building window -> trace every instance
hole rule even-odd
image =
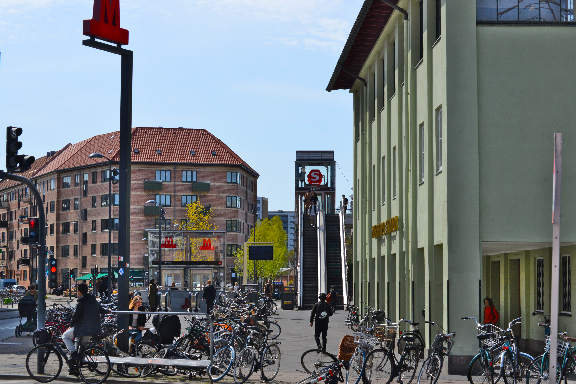
[[[492,22],[532,22],[557,23],[574,22],[574,0],[477,0],[477,21]]]
[[[424,126],[424,122],[419,125],[418,139],[419,147],[419,181],[421,184],[424,183],[425,169],[425,145]]]
[[[182,207],[186,207],[187,205],[197,201],[197,195],[182,195],[181,198],[181,205]]]
[[[171,195],[167,195],[159,194],[155,196],[155,200],[158,206],[159,205],[165,207],[170,207],[171,205]]]
[[[78,245],[74,245],[73,248],[73,255],[74,257],[78,257],[79,253],[79,247]]]
[[[96,196],[92,196],[91,199],[91,206],[92,208],[96,208],[97,206],[97,198]]]
[[[376,82],[376,76],[374,72],[370,75],[369,96],[369,117],[371,123],[375,118],[375,112],[376,106],[375,108]]]
[[[98,181],[98,172],[96,171],[94,171],[91,173],[92,177],[91,175],[92,180],[92,184],[96,184]]]
[[[437,107],[435,114],[435,128],[436,138],[435,142],[436,146],[436,171],[437,173],[442,170],[443,160],[443,138],[442,115],[442,107]]]
[[[76,234],[78,233],[78,223],[79,222],[75,221],[73,222],[72,223],[73,233]]]
[[[54,225],[53,223],[49,225],[49,233],[52,237],[54,234]]]
[[[536,304],[535,309],[538,311],[544,311],[544,259],[537,259],[536,262]]]
[[[62,211],[69,211],[71,207],[70,201],[69,199],[65,199],[63,200],[62,201]]]
[[[392,176],[392,178],[393,198],[397,198],[397,153],[396,146],[394,146],[393,149],[393,153]]]
[[[55,190],[56,188],[56,180],[57,179],[53,178],[51,179],[50,180],[50,190]]]
[[[70,223],[68,222],[63,222],[61,225],[61,234],[69,234],[70,232]]]
[[[419,50],[418,54],[417,59],[418,62],[422,60],[423,59],[424,41],[424,11],[423,0],[419,0],[418,5],[419,3],[418,11],[419,9]]]
[[[83,174],[83,178],[82,193],[83,197],[86,197],[88,194],[88,185],[89,175],[86,173]]]
[[[226,257],[234,257],[235,252],[239,249],[241,248],[241,246],[237,244],[227,244],[226,247]]]
[[[101,207],[107,207],[108,205],[108,197],[110,197],[106,194],[107,195],[101,195]]]
[[[82,245],[87,245],[87,232],[83,232],[85,233],[82,233]]]
[[[384,92],[384,88],[386,84],[386,69],[385,60],[383,57],[380,62],[381,63],[380,72],[380,78],[378,81],[378,93],[377,91],[378,107],[380,111],[384,106],[384,99],[385,101]]]
[[[115,206],[119,206],[119,195],[118,193],[114,193],[113,195],[114,203],[113,205]]]
[[[96,244],[91,244],[91,256],[96,256],[97,254]]]
[[[388,97],[392,97],[395,93],[396,89],[396,79],[395,75],[396,61],[396,41],[392,40],[388,48],[389,52],[388,57],[389,58],[387,67],[388,71],[388,85],[387,83],[388,89]]]
[[[386,163],[385,156],[382,156],[381,161],[381,202],[383,205],[386,201]]]
[[[372,208],[373,212],[374,211],[376,207],[376,168],[374,164],[373,163],[372,170],[372,194],[370,199]]]
[[[226,199],[226,207],[229,208],[241,208],[241,198],[237,196],[227,196]]]
[[[241,174],[238,172],[227,172],[227,183],[241,184]]]
[[[188,170],[184,170],[186,171],[182,171],[182,182],[196,182],[197,180],[197,173],[196,171]]]
[[[80,185],[81,174],[75,174],[74,185],[75,187],[76,185],[76,187]]]
[[[97,222],[96,220],[92,220],[91,223],[91,228],[92,232],[95,232],[97,229]]]
[[[155,175],[156,173],[156,181],[169,182],[171,181],[171,171],[169,170],[156,170]]]
[[[441,14],[442,0],[435,0],[435,39],[437,40],[440,38],[442,30],[442,16]]]
[[[82,256],[81,263],[81,267],[83,268],[87,268],[87,258],[86,256]]]
[[[79,210],[79,205],[80,201],[79,198],[74,198],[74,210]]]
[[[62,179],[62,188],[69,188],[71,187],[71,183],[72,181],[71,176],[64,176]]]
[[[50,209],[50,213],[54,213],[55,211],[55,201],[50,201],[49,205]]]
[[[226,232],[235,232],[237,233],[241,232],[241,225],[239,220],[226,220]]]
[[[69,245],[63,245],[61,248],[61,257],[69,257]]]
[[[87,219],[87,209],[82,209],[81,212],[81,219],[82,221],[86,221]]]
[[[570,256],[562,256],[561,263],[561,311],[564,312],[571,312],[571,267]]]

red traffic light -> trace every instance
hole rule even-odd
[[[51,272],[52,273],[56,273],[57,271],[56,267],[54,265],[53,268],[52,266],[50,270]]]
[[[29,229],[35,229],[37,224],[37,220],[35,219],[29,219]]]

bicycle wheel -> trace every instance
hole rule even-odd
[[[425,383],[434,384],[438,381],[442,369],[443,361],[436,353],[433,353],[424,361],[418,375],[417,383],[421,384]]]
[[[382,383],[387,382],[391,375],[391,364],[387,349],[382,348],[374,349],[367,355],[364,370],[364,382],[369,383]]]
[[[573,355],[569,357],[568,357],[566,362],[562,371],[562,377],[565,383],[566,384],[568,384],[568,381],[575,381],[576,379],[576,363],[575,356]]]
[[[59,376],[63,364],[62,357],[55,347],[49,344],[41,345],[34,348],[27,354],[26,361],[26,369],[30,377],[36,381],[43,383],[47,383],[54,380]]]
[[[364,350],[356,348],[350,360],[349,361],[349,365],[347,370],[346,379],[346,383],[351,384],[358,384],[363,377],[366,357]]]
[[[281,333],[281,329],[280,325],[276,322],[268,322],[267,325],[268,329],[270,332],[268,338],[269,336],[269,340],[273,340],[277,339],[280,335]]]
[[[526,384],[540,384],[544,380],[548,381],[548,369],[547,365],[548,359],[544,360],[544,355],[541,355],[533,360],[528,368],[526,372]]]
[[[208,369],[208,372],[214,382],[218,381],[228,374],[235,360],[235,350],[227,343],[220,346],[214,350],[211,363]],[[214,342],[217,344],[218,340]]]
[[[301,356],[301,364],[306,373],[312,373],[316,372],[321,369],[329,366],[336,362],[337,362],[337,358],[333,355],[329,353],[320,351],[319,349],[312,349],[304,352]]]
[[[494,384],[494,372],[492,367],[481,354],[477,354],[472,360],[469,365],[468,370],[467,376],[468,380],[471,384]]]
[[[281,352],[278,344],[273,344],[266,346],[262,353],[260,362],[261,364],[261,375],[262,379],[266,381],[270,381],[274,380],[278,373],[280,368],[281,356]]]
[[[415,376],[416,371],[421,353],[418,349],[414,348],[410,348],[405,352],[405,356],[403,362],[403,366],[399,367],[400,371],[399,376],[403,384],[408,384],[412,381]]]
[[[88,346],[79,352],[79,358],[78,369],[80,377],[85,384],[100,384],[106,381],[111,372],[111,366],[109,358],[106,352],[101,348],[97,346]]]
[[[234,379],[236,384],[241,384],[247,381],[250,377],[254,371],[255,366],[257,359],[257,351],[251,347],[247,347],[242,350],[236,354],[236,358],[234,368]]]

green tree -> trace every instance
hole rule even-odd
[[[257,275],[259,278],[272,279],[276,278],[281,268],[288,267],[289,257],[287,247],[287,235],[283,227],[281,219],[277,216],[270,219],[265,219],[257,223],[255,229],[252,229],[248,242],[267,243],[272,243],[274,248],[273,256],[273,260],[261,261],[256,262]],[[240,248],[235,253],[235,270],[239,271],[239,275],[243,277],[244,255],[244,249]],[[247,270],[249,278],[254,278],[254,261],[248,260],[248,265]]]
[[[198,199],[194,202],[186,205],[186,219],[179,226],[179,230],[200,231],[212,231],[218,228],[213,222],[214,214],[212,208],[206,208]],[[203,244],[203,238],[199,237],[191,237],[187,240],[189,241],[190,256],[191,260],[200,261],[209,261],[214,259],[214,255],[207,255],[199,249]],[[183,237],[176,241],[177,245],[180,250],[176,252],[175,259],[178,260],[185,260],[185,252],[186,242]]]

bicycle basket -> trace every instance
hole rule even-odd
[[[356,348],[356,343],[355,345],[354,337],[350,335],[347,335],[342,338],[339,348],[338,357],[339,360],[345,361],[349,361],[351,358]]]
[[[38,344],[46,344],[51,342],[52,340],[52,336],[49,330],[45,329],[40,329],[34,332],[33,336],[37,343]]]
[[[378,338],[381,342],[386,343],[394,343],[397,333],[397,327],[393,327],[384,325],[377,325],[374,329],[374,336]]]

